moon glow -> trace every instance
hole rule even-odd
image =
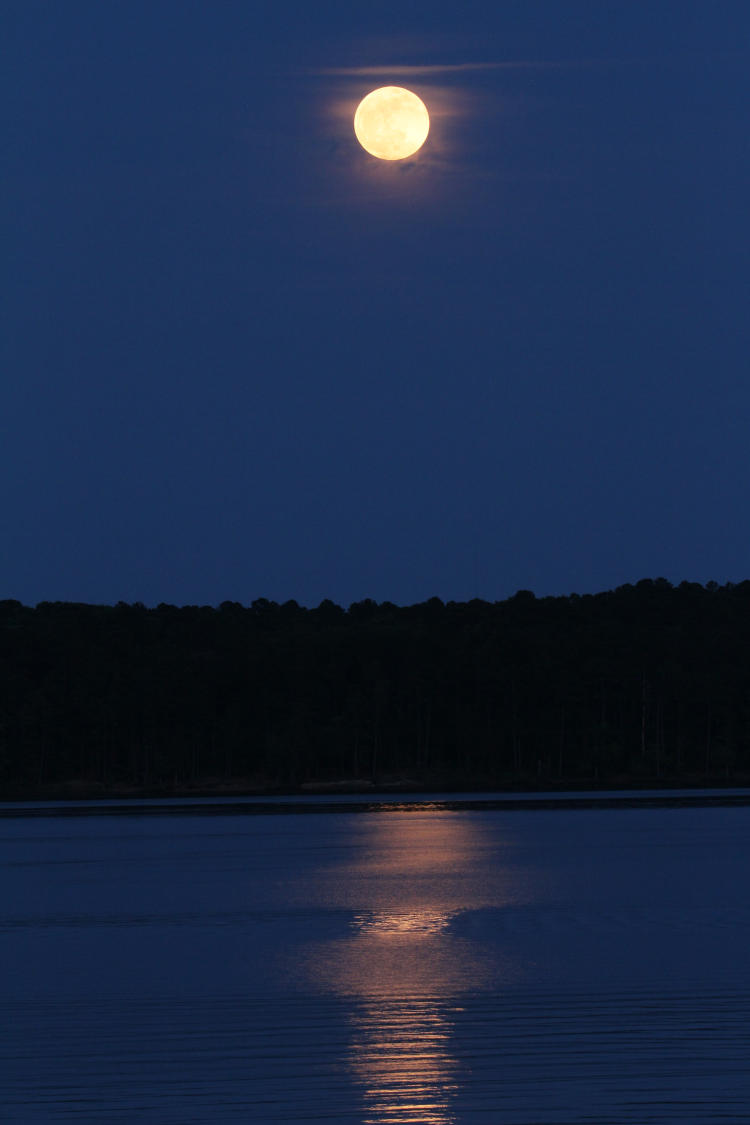
[[[430,122],[428,112],[422,100],[414,93],[401,87],[387,86],[372,91],[358,104],[354,119],[354,130],[359,142],[368,153],[383,160],[400,160],[414,154],[422,146],[428,135]]]

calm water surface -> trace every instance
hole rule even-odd
[[[511,812],[426,810],[225,816],[59,816],[0,819],[0,1119],[10,1122],[301,1122],[544,1125],[548,1123],[750,1122],[750,899],[750,808],[625,808]]]

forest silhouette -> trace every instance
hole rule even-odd
[[[541,597],[523,590],[504,601],[443,602],[436,598],[406,608],[364,599],[345,610],[327,599],[315,609],[258,599],[248,607],[228,601],[218,607],[126,604],[107,606],[45,601],[31,609],[14,600],[0,601],[0,792],[7,798],[77,794],[290,791],[323,787],[505,788],[746,782],[750,776],[750,582],[671,585],[659,577],[594,595]]]

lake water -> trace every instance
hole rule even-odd
[[[586,808],[515,811],[413,806],[409,811],[351,811],[344,802],[339,812],[207,815],[204,804],[175,814],[71,816],[65,805],[42,816],[0,816],[0,1120],[17,1123],[76,1121],[166,1123],[204,1122],[543,1125],[555,1123],[750,1122],[750,807]]]

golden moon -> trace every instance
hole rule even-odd
[[[401,87],[387,86],[372,91],[358,105],[354,119],[354,130],[360,144],[370,154],[385,160],[400,160],[414,154],[422,146],[428,135],[430,122],[428,112],[422,100],[414,93]]]

